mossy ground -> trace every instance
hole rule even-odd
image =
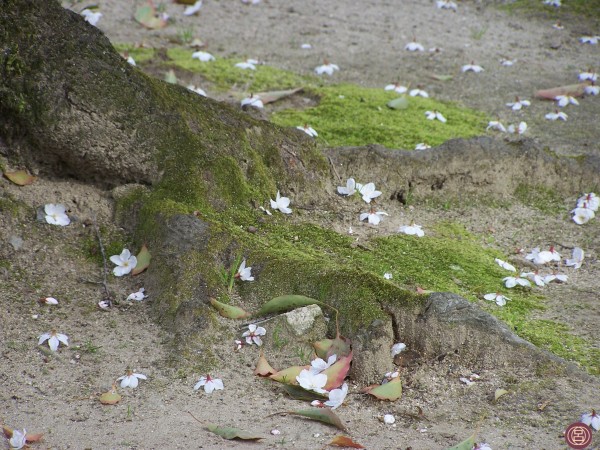
[[[307,95],[319,99],[317,106],[302,110],[288,109],[273,113],[270,120],[278,125],[294,127],[309,124],[319,132],[318,140],[329,146],[353,146],[371,144],[380,144],[390,148],[413,149],[416,144],[423,142],[433,146],[438,145],[452,138],[481,135],[488,120],[484,114],[449,102],[443,102],[428,98],[406,96],[408,108],[400,110],[391,109],[386,106],[389,101],[397,98],[398,94],[380,89],[347,84],[326,84],[323,79],[312,76],[301,76],[287,71],[264,65],[258,66],[256,71],[235,68],[234,64],[241,60],[219,58],[215,61],[204,63],[191,58],[193,51],[174,47],[166,52],[175,66],[201,75],[219,90],[237,89],[247,94],[265,91],[281,90],[303,87]],[[429,110],[438,110],[448,119],[447,123],[427,120],[424,113]]]

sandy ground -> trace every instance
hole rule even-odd
[[[213,375],[223,379],[226,388],[209,396],[192,389],[201,373],[195,368],[171,366],[167,333],[148,318],[150,297],[140,304],[122,301],[144,284],[144,276],[110,281],[122,304],[105,313],[95,307],[101,296],[100,286],[83,281],[100,279],[100,267],[84,258],[80,246],[96,237],[88,222],[95,216],[107,232],[112,230],[110,194],[73,181],[42,179],[24,190],[1,180],[2,194],[9,194],[33,209],[15,217],[0,211],[0,260],[10,261],[9,267],[0,267],[0,340],[3,344],[0,365],[0,418],[6,425],[46,434],[33,448],[155,449],[164,448],[323,448],[340,431],[295,417],[270,414],[306,406],[283,395],[275,386],[251,375],[259,351],[255,346],[234,354],[232,342],[241,332],[223,319],[223,339],[214,350],[222,361]],[[583,99],[580,106],[567,108],[570,120],[565,123],[544,122],[543,115],[555,108],[549,102],[535,101],[527,111],[516,113],[503,106],[517,95],[530,99],[535,89],[575,83],[579,72],[598,65],[598,47],[578,44],[579,35],[599,33],[598,27],[581,19],[564,20],[565,30],[554,30],[550,19],[511,16],[476,2],[460,2],[458,12],[440,11],[429,1],[375,2],[265,0],[251,7],[238,1],[206,1],[198,16],[183,18],[181,5],[165,5],[174,22],[161,31],[146,31],[132,21],[133,3],[113,0],[97,0],[104,15],[99,26],[114,42],[142,42],[159,47],[169,46],[173,37],[188,27],[217,54],[259,58],[275,66],[307,73],[327,58],[342,68],[332,81],[346,81],[378,87],[398,80],[411,85],[421,84],[436,98],[455,100],[497,116],[508,123],[526,120],[530,125],[527,135],[563,154],[598,153],[598,132],[594,125],[600,111],[597,97]],[[597,383],[576,377],[541,379],[527,367],[518,371],[499,368],[465,367],[448,360],[431,361],[403,374],[404,396],[398,403],[381,403],[361,396],[351,379],[349,401],[337,412],[355,440],[372,449],[442,449],[458,443],[477,430],[479,442],[487,442],[495,449],[565,449],[561,433],[585,411],[600,405]],[[571,284],[549,289],[547,317],[566,321],[585,337],[594,337],[599,322],[598,265],[600,234],[598,223],[585,230],[565,221],[565,215],[547,216],[522,206],[514,206],[499,217],[496,210],[471,208],[445,211],[421,207],[419,217],[425,224],[448,218],[465,224],[472,231],[484,234],[493,229],[496,244],[509,254],[513,248],[555,244],[567,255],[569,246],[584,245],[590,257]],[[97,399],[128,367],[149,377],[136,389],[120,389],[124,399],[116,406],[101,406]],[[201,421],[252,429],[267,437],[258,443],[228,442],[204,430],[188,411]],[[47,202],[68,204],[74,223],[61,229],[35,221],[34,209]],[[37,346],[37,336],[53,329],[69,335],[71,345],[51,354]],[[377,233],[393,232],[415,213],[390,204],[390,216]],[[441,47],[441,52],[416,54],[403,50],[414,36],[426,47]],[[482,74],[460,74],[460,66],[473,61],[487,69]],[[458,377],[477,372],[482,380],[467,388]],[[59,299],[59,306],[39,305],[35,300],[49,295]],[[495,388],[506,388],[510,393],[497,403],[492,401]],[[379,419],[387,412],[396,415],[396,426],[384,425]],[[431,80],[430,74],[451,74],[456,77],[447,83]],[[361,240],[374,231],[356,225]],[[518,61],[511,68],[500,65],[502,57]],[[287,355],[290,364],[306,363],[295,356]],[[312,51],[299,49],[304,41],[313,44]],[[425,417],[411,417],[421,407]],[[272,428],[282,431],[277,437],[270,434]]]

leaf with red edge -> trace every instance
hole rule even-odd
[[[241,319],[249,317],[251,314],[238,307],[222,303],[211,297],[210,301],[211,305],[216,308],[219,312],[221,316],[228,318],[235,319]]]
[[[346,428],[343,424],[339,418],[331,409],[327,408],[314,408],[312,409],[301,410],[293,411],[288,411],[287,414],[297,415],[321,422],[330,425],[334,426],[346,432]]]
[[[401,381],[399,377],[396,377],[387,383],[380,385],[374,385],[363,389],[362,392],[372,395],[377,398],[381,400],[385,400],[392,401],[398,400],[402,395],[402,385]]]
[[[586,83],[581,83],[579,84],[562,86],[549,89],[542,90],[538,90],[535,94],[535,96],[542,99],[553,100],[558,96],[562,95],[566,95],[575,97],[579,97],[583,95],[585,91],[585,87],[589,85]]]
[[[254,374],[263,377],[267,377],[278,372],[269,364],[264,355],[261,351],[254,373]]]
[[[351,439],[349,437],[340,435],[341,436],[336,436],[328,445],[332,446],[345,447],[362,449],[367,448],[355,442]]]
[[[320,373],[327,374],[327,384],[322,388],[328,391],[340,387],[343,383],[343,381],[347,375],[350,368],[350,364],[352,360],[352,351],[348,356],[340,357],[335,363],[325,370]]]
[[[310,401],[316,400],[325,401],[327,400],[327,397],[316,392],[307,390],[299,386],[295,385],[283,384],[282,387],[289,396],[297,400]]]
[[[136,257],[137,263],[135,267],[132,272],[132,275],[137,275],[141,273],[148,268],[151,260],[151,255],[148,249],[145,244],[144,244]]]
[[[4,176],[13,183],[17,185],[22,186],[31,185],[36,179],[36,177],[29,174],[24,170],[19,170],[12,172],[4,172]]]
[[[307,369],[311,366],[293,366],[286,369],[280,370],[282,371],[277,372],[269,377],[272,380],[287,384],[298,385],[296,378],[300,373],[303,369]]]
[[[145,27],[151,29],[156,29],[165,27],[168,22],[158,15],[155,7],[153,3],[149,0],[147,5],[140,6],[136,11],[134,17],[136,21]]]
[[[26,441],[30,443],[37,442],[41,440],[43,436],[43,433],[34,433],[36,434],[31,433],[27,433],[26,436]]]
[[[325,359],[334,354],[339,358],[349,355],[351,352],[351,345],[350,340],[340,335],[338,335],[334,340],[333,338],[332,343],[327,352]]]

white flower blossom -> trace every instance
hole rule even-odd
[[[520,134],[518,135],[524,134],[528,127],[526,122],[522,121],[518,125],[510,124],[507,129],[508,133],[513,134]]]
[[[600,36],[581,36],[579,40],[581,43],[594,45],[598,44],[599,39],[600,41]]]
[[[427,92],[421,89],[417,88],[410,90],[409,95],[412,97],[420,96],[424,98],[429,98],[429,96]]]
[[[581,225],[586,223],[595,217],[595,213],[593,210],[586,207],[579,207],[572,210],[571,212],[573,215],[572,219],[576,224]]]
[[[584,87],[584,92],[587,95],[599,95],[600,93],[600,87],[595,85],[595,82],[592,82],[592,84]]]
[[[58,300],[56,298],[52,297],[47,297],[40,299],[40,303],[42,303],[50,305],[56,305],[58,304]]]
[[[326,63],[320,66],[319,66],[314,69],[317,75],[318,74],[319,75],[326,74],[330,76],[336,71],[340,71],[339,66],[336,65],[331,63],[325,62]]]
[[[320,358],[316,358],[311,361],[311,366],[309,369],[313,374],[317,374],[322,372],[327,369],[337,361],[337,355],[333,354],[326,361]]]
[[[289,198],[280,196],[279,190],[276,196],[276,200],[274,200],[270,199],[271,208],[275,210],[279,210],[282,213],[287,214],[291,214],[292,212],[291,208],[289,208],[290,200]]]
[[[495,301],[498,306],[504,306],[508,300],[511,300],[509,298],[499,293],[489,293],[484,295],[484,299],[490,301]]]
[[[192,54],[192,59],[197,59],[202,62],[207,62],[214,61],[215,57],[211,54],[207,52],[201,51],[197,51]]]
[[[316,374],[304,368],[296,378],[297,382],[302,388],[306,390],[310,390],[314,391],[318,393],[323,393],[327,392],[323,389],[327,382],[327,375],[322,373]]]
[[[590,72],[582,72],[578,75],[578,79],[581,81],[585,81],[587,80],[595,82],[598,78],[598,74],[595,72]]]
[[[183,14],[186,16],[190,16],[195,14],[201,9],[202,5],[202,0],[198,0],[192,5],[187,6],[184,11]]]
[[[597,211],[600,205],[600,197],[593,192],[591,193],[586,193],[577,200],[577,207],[585,207],[593,211]]]
[[[565,113],[561,111],[556,110],[554,113],[549,113],[545,115],[545,118],[549,120],[555,121],[560,119],[561,120],[566,121],[568,117],[569,116]]]
[[[303,125],[305,126],[297,126],[296,128],[300,130],[305,132],[307,134],[312,137],[316,137],[319,135],[318,134],[314,128],[313,128],[307,124]]]
[[[393,277],[392,273],[386,272],[385,274],[384,272],[383,278],[387,280],[391,280]]]
[[[64,346],[69,346],[68,340],[68,336],[64,334],[58,333],[54,330],[50,331],[52,332],[42,334],[39,338],[38,345],[42,344],[46,341],[48,341],[49,348],[53,351],[57,351],[57,350],[61,342]]]
[[[99,21],[103,14],[98,11],[87,8],[82,11],[81,10],[81,14],[87,22],[96,27]]]
[[[254,59],[247,59],[246,61],[238,63],[235,64],[235,67],[246,70],[248,69],[251,70],[256,70],[256,65],[259,64],[259,61]]]
[[[596,412],[595,410],[592,410],[591,413],[585,413],[582,415],[580,420],[587,425],[591,426],[593,428],[597,431],[600,431],[600,417]]]
[[[341,195],[350,196],[356,193],[357,188],[357,184],[353,178],[349,178],[346,183],[346,186],[338,186],[337,188],[337,192]]]
[[[46,222],[50,224],[62,226],[66,226],[70,224],[70,220],[66,213],[66,207],[61,204],[46,204],[44,207],[45,214],[45,218]]]
[[[141,301],[149,296],[144,294],[145,288],[141,287],[138,291],[130,294],[127,298],[127,300]]]
[[[457,5],[454,1],[448,0],[437,0],[436,5],[438,9],[447,9],[455,11],[457,11]]]
[[[266,335],[266,329],[255,324],[250,324],[247,331],[242,334],[242,337],[245,337],[246,343],[249,345],[255,344],[258,346],[262,346],[262,340],[260,336]]]
[[[534,272],[524,272],[520,274],[520,277],[527,278],[533,282],[538,286],[541,287],[545,286],[544,277],[540,276],[538,272]]]
[[[409,235],[415,235],[419,237],[423,237],[424,236],[424,232],[421,225],[418,225],[413,222],[411,225],[406,225],[399,227],[398,231],[399,233],[403,233]]]
[[[499,131],[506,133],[507,131],[503,124],[499,121],[489,121],[486,130],[490,130],[491,129]]]
[[[264,106],[263,102],[262,101],[258,95],[251,94],[250,97],[245,98],[241,100],[241,107],[248,106],[259,108],[263,108]]]
[[[543,4],[550,6],[559,7],[561,6],[561,0],[543,0]]]
[[[549,284],[550,282],[554,282],[565,283],[568,281],[568,276],[564,274],[560,274],[555,272],[554,273],[544,276],[544,283]]]
[[[579,102],[573,96],[565,95],[559,95],[554,98],[556,99],[558,107],[564,107],[570,104],[575,105],[579,105]]]
[[[343,404],[348,392],[348,387],[347,383],[343,383],[342,388],[334,389],[329,392],[329,400],[323,403],[325,406],[329,406],[332,409],[336,409]]]
[[[472,64],[463,65],[461,69],[463,73],[466,72],[470,72],[479,73],[483,71],[484,71],[483,67],[473,64],[473,62],[470,63]]]
[[[419,143],[415,146],[415,150],[425,150],[431,148],[431,146],[425,143]]]
[[[137,264],[137,260],[136,256],[132,255],[129,250],[124,248],[120,255],[114,255],[110,257],[110,261],[114,263],[116,266],[113,270],[113,274],[116,276],[122,276],[128,274],[135,268]]]
[[[136,66],[136,63],[133,57],[129,56],[126,58],[126,62],[133,66]]]
[[[201,88],[191,84],[187,86],[187,89],[199,95],[206,97],[207,95],[205,91]]]
[[[512,272],[516,272],[516,268],[514,266],[509,263],[502,260],[498,258],[495,258],[495,262],[501,267]]]
[[[524,287],[530,287],[531,285],[530,281],[529,280],[518,277],[514,277],[510,276],[512,277],[507,277],[503,278],[504,283],[505,281],[505,286],[508,288],[512,288],[518,285]]]
[[[443,123],[447,123],[447,120],[440,112],[436,111],[426,111],[425,114],[428,120],[436,120],[436,119]]]
[[[570,259],[566,259],[565,261],[565,265],[569,267],[573,267],[575,269],[579,269],[581,266],[583,262],[584,258],[584,252],[581,248],[577,247],[574,247],[572,254],[572,258]]]
[[[405,50],[413,52],[417,51],[422,52],[424,51],[424,47],[419,43],[415,41],[409,43],[405,46]]]
[[[500,64],[503,66],[508,67],[513,66],[516,61],[517,60],[512,60],[503,58],[503,59],[500,60]]]
[[[198,390],[202,386],[204,389],[205,393],[210,394],[215,390],[223,390],[224,386],[222,380],[217,378],[211,378],[211,376],[207,374],[206,376],[201,376],[198,382],[194,385],[194,390]]]
[[[549,250],[540,251],[539,247],[534,248],[531,253],[526,255],[526,259],[534,262],[534,264],[541,265],[554,261],[556,262],[560,262],[561,258],[560,254],[551,246]]]
[[[117,378],[117,381],[121,381],[120,385],[122,389],[128,387],[132,388],[136,388],[139,382],[138,379],[145,380],[148,378],[145,375],[137,373],[135,373],[131,370],[127,370],[125,375],[121,376],[122,377]]]
[[[99,308],[106,311],[109,310],[112,305],[112,303],[108,300],[101,300],[103,301],[99,301],[97,305],[98,305]]]
[[[363,201],[365,201],[369,205],[373,199],[379,197],[382,193],[381,191],[377,191],[373,182],[370,182],[357,188],[362,197]]]
[[[518,111],[525,107],[531,106],[531,102],[527,100],[522,100],[518,97],[517,96],[515,102],[508,103],[505,105],[509,107],[514,111]]]
[[[9,441],[9,445],[10,449],[19,450],[26,446],[26,435],[27,433],[25,428],[22,432],[16,429],[12,430],[12,435]]]
[[[402,343],[397,343],[392,346],[391,353],[392,358],[399,354],[407,348],[406,344]]]
[[[407,87],[403,86],[398,83],[393,83],[395,84],[390,84],[385,86],[384,90],[389,91],[394,91],[399,94],[403,94],[407,92]]]
[[[391,414],[385,414],[383,420],[385,424],[390,425],[394,424],[395,422],[395,417]]]
[[[301,44],[301,49],[306,49],[304,50],[312,49],[312,45],[308,43],[305,43]]]
[[[254,281],[254,277],[251,275],[251,271],[252,267],[246,267],[246,259],[244,259],[241,263],[235,275],[235,278],[238,278],[243,281]]]
[[[387,212],[381,211],[377,211],[371,210],[370,212],[362,213],[360,215],[360,221],[364,221],[366,219],[370,225],[377,225],[379,224],[381,220],[381,216],[388,216]]]

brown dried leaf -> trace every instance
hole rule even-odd
[[[269,364],[264,355],[261,351],[254,373],[254,374],[259,376],[266,377],[278,372]]]
[[[13,183],[20,186],[24,186],[32,184],[36,179],[36,177],[29,174],[24,170],[19,170],[12,172],[4,172],[4,176]]]
[[[553,100],[560,95],[567,95],[575,97],[583,96],[585,88],[588,84],[586,83],[579,83],[581,84],[570,85],[557,87],[549,89],[542,90],[538,90],[535,94],[535,96],[542,99]]]
[[[341,436],[336,436],[328,445],[332,446],[345,447],[353,448],[364,449],[365,447],[355,442],[351,439],[349,437],[340,435]]]

